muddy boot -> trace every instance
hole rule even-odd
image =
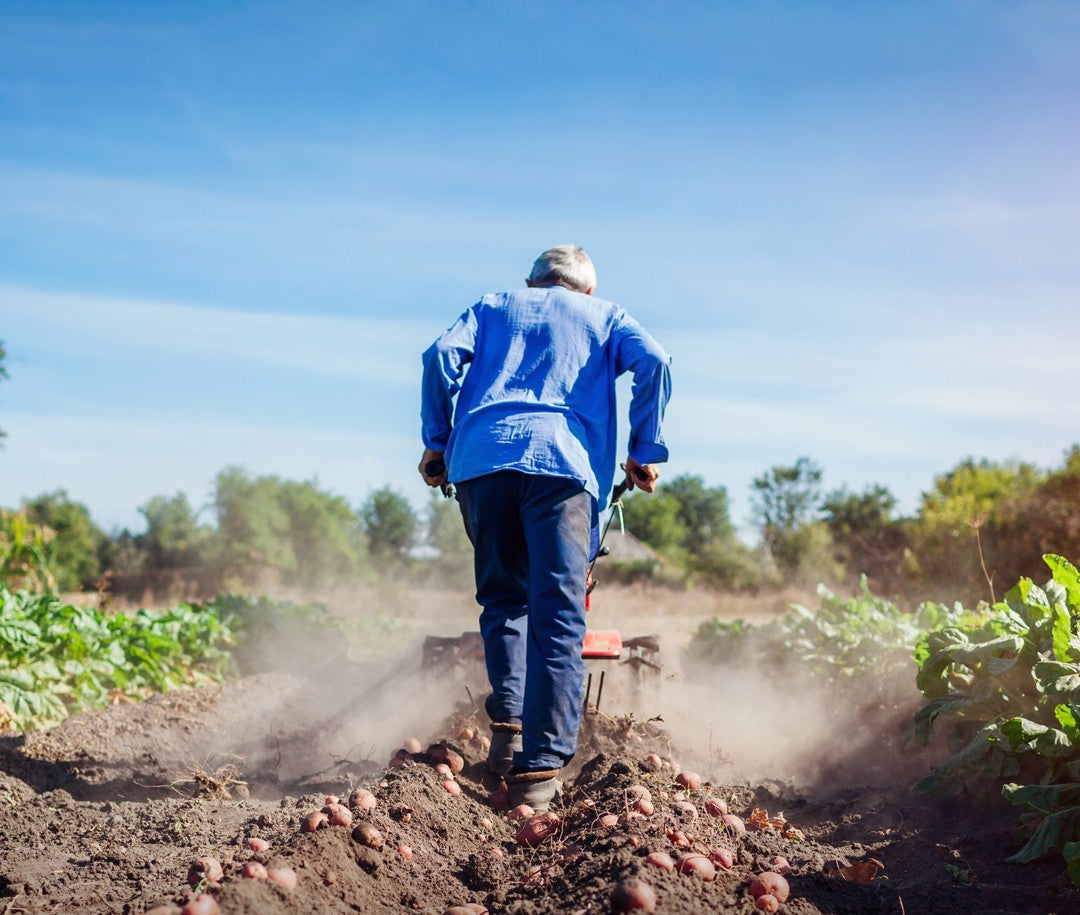
[[[517,724],[496,722],[491,722],[492,735],[486,764],[488,772],[495,776],[504,777],[510,771],[514,753],[522,750],[521,726]]]
[[[511,810],[520,805],[525,804],[529,806],[537,813],[547,812],[550,805],[561,792],[562,784],[558,777],[560,770],[555,769],[533,772],[514,773],[507,776],[509,806]]]

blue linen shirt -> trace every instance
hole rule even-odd
[[[450,481],[459,482],[505,469],[578,480],[603,508],[612,486],[616,459],[616,378],[628,370],[633,376],[628,454],[641,464],[665,462],[669,455],[660,430],[670,391],[670,358],[650,335],[617,304],[554,285],[483,296],[423,353],[422,436],[426,448],[443,452]]]

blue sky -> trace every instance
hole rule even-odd
[[[104,527],[139,526],[137,507],[154,494],[183,490],[204,505],[215,473],[228,464],[320,482],[358,503],[371,488],[391,482],[421,505],[426,496],[417,476],[419,352],[479,294],[520,284],[537,253],[552,244],[579,242],[595,257],[600,295],[621,302],[675,357],[668,474],[693,472],[729,489],[736,524],[747,525],[749,481],[766,468],[808,454],[825,467],[827,487],[887,484],[910,511],[934,477],[967,455],[1055,464],[1080,434],[1077,308],[1080,272],[1080,6],[1070,2],[799,2],[65,3],[0,1],[0,327],[12,379],[0,385],[0,426],[10,434],[0,458],[0,505],[64,486]]]

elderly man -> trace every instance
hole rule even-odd
[[[651,493],[659,475],[656,465],[669,457],[660,426],[670,391],[670,357],[619,305],[592,296],[597,278],[590,257],[578,246],[559,246],[544,252],[535,262],[525,288],[482,297],[423,354],[421,475],[430,487],[454,482],[466,530],[474,547],[474,567],[487,671],[492,691],[485,704],[493,727],[488,770],[507,779],[511,804],[527,803],[541,813],[560,790],[559,770],[574,757],[583,710],[586,569],[597,548],[598,515],[612,487],[616,458],[616,378],[628,371],[633,377],[626,478],[629,485]]]

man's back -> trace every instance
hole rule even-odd
[[[667,363],[666,354],[618,305],[556,285],[484,296],[425,354],[425,360],[438,359],[443,377],[457,377],[469,365],[461,386],[445,456],[452,480],[459,481],[506,469],[578,480],[597,500],[610,489],[615,461],[616,427],[615,378],[645,356]]]

